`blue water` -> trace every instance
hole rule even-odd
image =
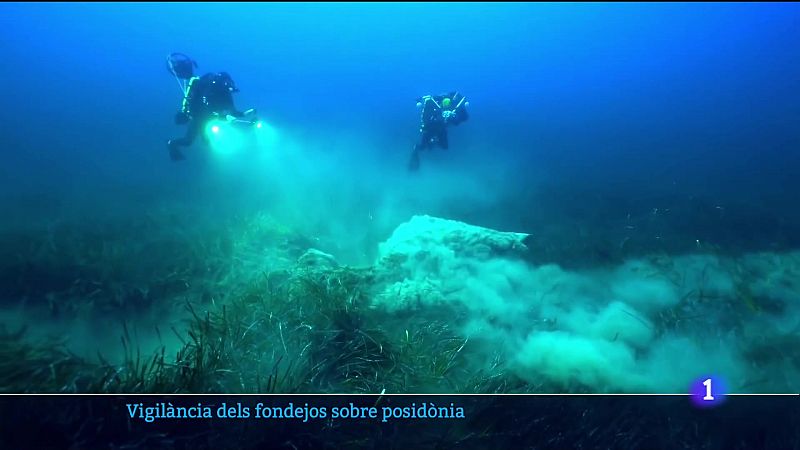
[[[733,198],[792,200],[791,168],[798,168],[798,78],[800,62],[797,51],[799,6],[792,4],[367,4],[290,4],[239,5],[211,4],[5,4],[2,21],[4,151],[3,188],[56,188],[64,182],[138,180],[147,185],[176,172],[163,158],[163,141],[177,132],[170,119],[179,102],[176,86],[163,67],[164,56],[173,51],[185,52],[200,62],[199,71],[228,70],[242,89],[238,104],[257,106],[263,115],[304,129],[310,134],[343,128],[383,143],[414,140],[417,120],[413,99],[425,93],[459,89],[470,98],[472,119],[454,138],[455,152],[463,141],[485,148],[484,155],[544,168],[555,184],[578,177],[594,189],[644,189],[661,193],[674,189]]]
[[[171,222],[175,228],[150,233],[212,230],[252,214],[268,214],[349,264],[372,264],[378,244],[414,214],[429,214],[502,230],[530,233],[538,239],[532,263],[554,263],[568,269],[612,267],[637,256],[712,251],[734,257],[762,252],[792,252],[800,245],[800,4],[527,4],[523,3],[289,4],[176,3],[172,4],[5,4],[0,5],[0,125],[0,203],[5,231],[33,234],[62,221],[93,226],[106,220]],[[235,97],[239,109],[254,107],[280,138],[280,143],[258,147],[256,152],[220,158],[199,141],[186,152],[188,160],[174,164],[167,156],[166,141],[184,133],[172,120],[182,97],[164,62],[170,52],[186,53],[199,62],[198,72],[229,71],[241,90]],[[470,120],[450,130],[450,150],[424,154],[420,173],[407,173],[405,164],[418,133],[417,96],[457,90],[469,99]],[[136,241],[144,237],[120,231],[113,239]],[[12,304],[20,291],[12,289],[3,302]],[[10,266],[15,257],[10,250],[2,257]]]

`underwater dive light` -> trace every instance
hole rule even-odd
[[[275,141],[275,131],[269,123],[259,120],[250,120],[229,116],[214,118],[206,124],[205,131],[207,142],[214,153],[218,155],[231,155],[252,145],[256,148],[266,145],[272,145]]]

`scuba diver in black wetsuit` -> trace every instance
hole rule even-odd
[[[444,149],[448,148],[447,126],[460,124],[468,119],[468,114],[466,108],[468,104],[464,96],[457,92],[452,92],[436,96],[427,95],[417,99],[417,106],[422,108],[420,131],[420,140],[414,146],[409,163],[409,170],[414,171],[418,170],[420,162],[419,155],[421,151],[432,148],[436,145]]]
[[[188,128],[184,137],[169,140],[167,144],[171,160],[176,161],[186,159],[179,148],[190,146],[202,131],[210,119],[217,117],[242,118],[255,112],[253,108],[245,112],[238,111],[234,105],[232,94],[239,91],[229,74],[223,72],[206,74],[201,77],[194,76],[193,69],[198,65],[184,54],[174,53],[168,57],[168,70],[176,77],[184,95],[182,106],[179,112],[175,116],[175,123],[180,125],[187,124]]]

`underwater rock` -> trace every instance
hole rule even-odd
[[[429,279],[419,281],[407,279],[400,280],[383,286],[382,290],[376,296],[373,306],[380,304],[386,306],[390,310],[406,309],[407,310],[419,310],[423,308],[424,304],[446,304],[447,302],[441,292],[441,288],[440,284]]]
[[[413,217],[407,222],[397,227],[390,238],[379,246],[379,264],[400,256],[415,256],[429,251],[446,249],[458,257],[487,259],[492,257],[514,255],[521,256],[529,250],[525,242],[530,235],[525,233],[507,232],[498,231],[457,221],[423,215]]]
[[[298,260],[298,265],[313,269],[331,269],[339,267],[338,263],[332,255],[310,247]]]
[[[530,236],[524,233],[504,232],[467,224],[462,222],[428,216],[414,216],[412,219],[396,228],[391,237],[380,245],[378,261],[373,270],[378,289],[374,299],[374,306],[379,304],[390,309],[417,309],[425,305],[450,303],[456,301],[473,278],[482,276],[488,262],[490,266],[494,261],[521,260],[528,250],[525,242]]]

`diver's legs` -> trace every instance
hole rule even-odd
[[[413,172],[418,170],[420,165],[419,152],[419,144],[415,144],[413,148],[411,156],[408,165],[408,170]]]
[[[411,156],[409,161],[408,166],[409,171],[415,171],[419,169],[420,161],[420,152],[430,147],[432,135],[429,132],[421,130],[420,139],[418,143],[414,145]]]
[[[200,129],[199,122],[195,121],[191,121],[188,126],[185,137],[169,140],[167,145],[168,147],[170,157],[172,161],[178,161],[186,159],[179,147],[187,147],[192,145],[198,134]]]
[[[445,150],[449,148],[448,136],[447,131],[445,128],[438,133],[437,140],[438,144],[441,148]]]
[[[179,149],[179,141],[183,141],[183,137],[178,139],[169,140],[167,144],[170,158],[173,161],[178,161],[186,159],[183,154]]]

